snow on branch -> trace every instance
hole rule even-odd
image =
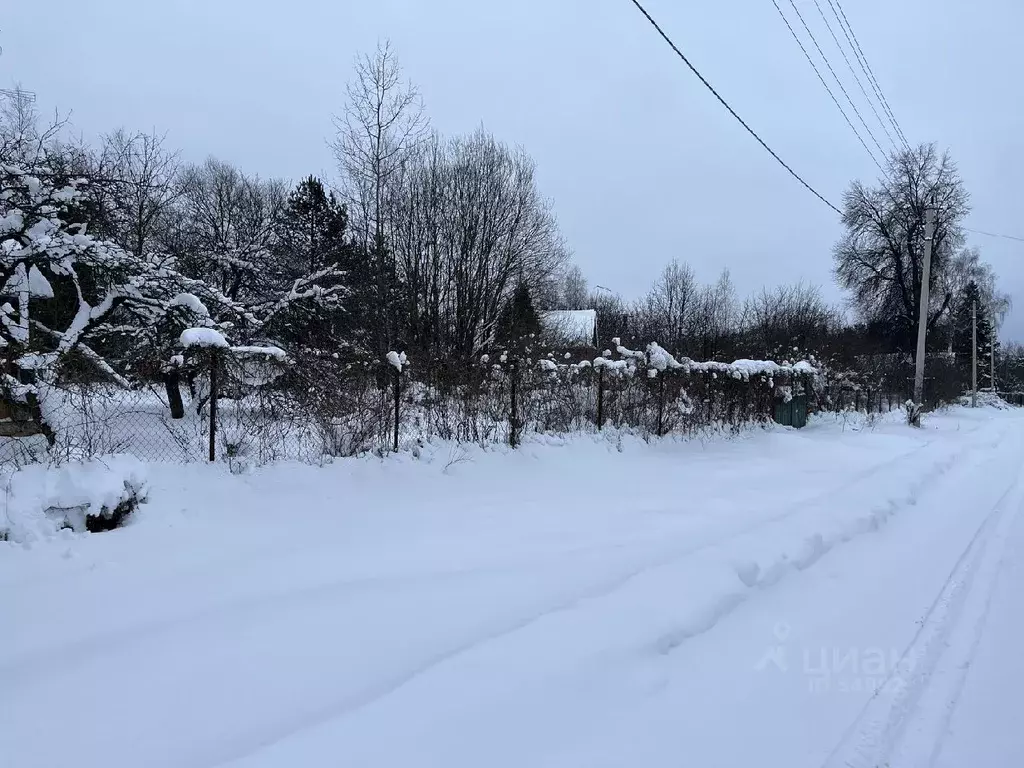
[[[258,319],[258,327],[266,326],[275,316],[291,307],[294,303],[310,300],[326,303],[336,304],[347,291],[346,287],[339,283],[327,286],[319,285],[324,280],[339,280],[347,274],[335,264],[295,280],[289,290],[282,297],[254,306],[252,312]]]
[[[251,356],[260,356],[273,358],[281,362],[287,361],[287,355],[284,350],[276,346],[270,345],[266,346],[252,345],[248,346],[232,346],[229,348],[231,353],[238,355]]]
[[[172,298],[168,305],[169,308],[178,307],[183,307],[202,317],[209,317],[209,310],[198,297],[191,293],[184,292],[178,294]]]

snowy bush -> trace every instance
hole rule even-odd
[[[129,456],[115,455],[56,468],[40,465],[28,466],[7,476],[7,514],[9,521],[9,539],[21,543],[30,543],[38,538],[48,537],[65,528],[78,533],[107,531],[122,526],[139,505],[146,501],[145,466],[138,460]]]

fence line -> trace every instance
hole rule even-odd
[[[865,385],[850,377],[801,376],[786,368],[737,377],[737,371],[721,364],[697,364],[657,369],[640,355],[562,362],[552,354],[538,360],[522,355],[491,362],[486,356],[470,366],[434,360],[399,368],[387,362],[341,363],[332,355],[300,354],[288,362],[238,360],[217,352],[203,352],[182,375],[184,413],[173,413],[164,381],[150,381],[125,391],[90,379],[80,371],[65,370],[53,385],[40,384],[43,419],[52,431],[51,436],[0,437],[0,466],[40,461],[59,463],[125,451],[146,460],[181,462],[217,460],[255,465],[285,459],[316,463],[330,457],[393,450],[434,438],[518,446],[527,432],[553,433],[596,432],[608,427],[634,430],[643,436],[685,435],[710,430],[738,430],[772,421],[779,399],[792,395],[794,384],[808,387],[811,410],[885,412],[900,407],[910,389],[912,371],[902,363]],[[934,369],[925,389],[932,403],[948,401],[963,391],[953,369]]]

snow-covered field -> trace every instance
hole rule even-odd
[[[647,766],[1024,766],[1024,739],[1016,703],[1023,685],[1021,592],[1024,587],[1024,414],[1018,410],[958,409],[928,416],[922,431],[895,421],[820,420],[803,430],[772,429],[725,440],[644,442],[614,435],[529,443],[516,452],[442,445],[399,457],[339,461],[325,467],[274,465],[243,476],[205,465],[150,465],[150,500],[125,529],[91,536],[67,533],[25,545],[0,543],[0,750],[11,767],[160,768],[363,766],[462,768]]]

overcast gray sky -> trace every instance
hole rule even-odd
[[[33,3],[6,4],[0,19],[0,83],[35,90],[42,109],[73,110],[73,125],[88,138],[116,127],[165,131],[187,161],[215,155],[263,176],[336,175],[325,140],[331,132],[331,115],[340,111],[353,57],[389,37],[409,76],[420,87],[433,125],[445,133],[469,132],[482,123],[502,140],[523,146],[537,160],[542,191],[552,199],[564,234],[589,279],[632,298],[642,293],[671,258],[686,260],[705,281],[728,266],[741,293],[800,278],[823,286],[832,299],[841,297],[831,280],[831,247],[841,230],[836,216],[777,166],[682,65],[628,0],[520,0],[514,3],[477,0],[373,0],[369,2],[234,0],[47,0],[42,8]],[[1024,236],[1024,107],[1022,103],[1024,3],[1019,0],[846,0],[843,7],[909,141],[935,141],[952,151],[973,198],[970,227]],[[854,177],[873,179],[877,171],[814,75],[769,0],[691,3],[647,0],[646,6],[702,72],[778,153],[835,204]],[[971,236],[1019,305],[1004,327],[1004,338],[1024,339],[1024,243]],[[797,1],[840,75],[856,88],[812,1]]]

